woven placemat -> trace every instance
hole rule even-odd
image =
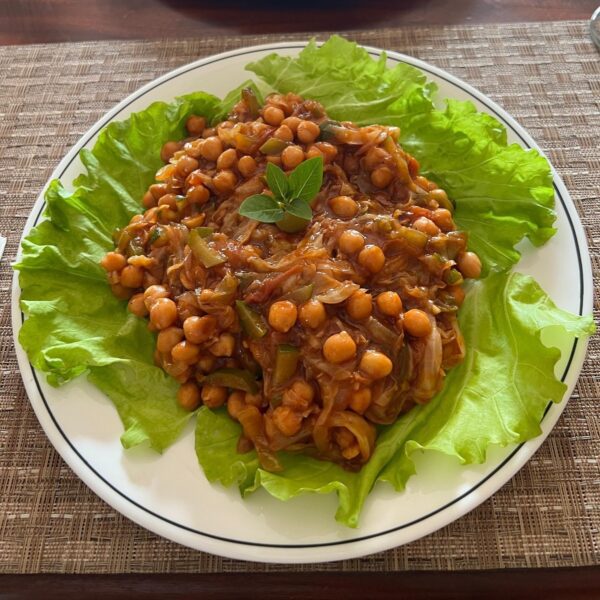
[[[27,216],[46,179],[70,146],[106,111],[131,92],[162,73],[201,57],[241,46],[309,36],[252,36],[180,41],[83,43],[0,48],[0,234],[9,237],[0,271],[1,316],[0,331],[0,572],[66,572],[70,573],[141,572],[196,572],[333,569],[383,571],[410,569],[461,569],[589,565],[600,564],[600,407],[600,339],[593,338],[579,384],[562,418],[537,454],[504,488],[468,515],[432,535],[404,547],[357,560],[298,567],[244,563],[197,552],[162,539],[130,522],[98,498],[71,472],[45,437],[26,398],[15,358],[10,320],[9,293],[12,275],[10,267]],[[347,36],[360,42],[407,53],[441,67],[473,84],[509,111],[530,131],[562,176],[575,201],[587,231],[595,274],[600,274],[600,219],[597,212],[600,193],[600,56],[589,39],[585,22],[563,22],[350,32]]]

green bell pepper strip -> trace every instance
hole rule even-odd
[[[227,259],[223,254],[216,250],[209,247],[204,239],[202,233],[197,230],[198,228],[192,230],[189,235],[188,243],[196,259],[202,263],[207,268],[213,267],[224,263]]]
[[[253,375],[249,372],[241,369],[231,368],[221,368],[203,377],[200,382],[202,384],[208,384],[226,387],[245,391],[253,394],[258,391],[258,386]]]
[[[312,296],[313,288],[314,288],[313,284],[307,284],[309,285],[302,286],[284,295],[282,299],[291,301],[298,305],[302,304],[308,301]]]
[[[194,228],[194,231],[196,231],[200,237],[205,238],[209,236],[213,233],[214,233],[214,229],[213,227],[209,227],[201,226],[202,227],[198,227]]]
[[[298,348],[294,346],[286,344],[282,344],[277,347],[274,372],[273,373],[273,382],[274,386],[278,386],[284,383],[292,377],[295,373],[298,365],[300,352]]]
[[[236,300],[236,309],[244,332],[250,337],[254,339],[259,339],[265,336],[268,331],[268,327],[262,315],[251,308],[245,302],[240,300]]]
[[[444,272],[443,279],[448,285],[456,285],[460,284],[464,281],[461,273],[455,269],[449,269]]]
[[[269,155],[276,155],[281,154],[286,147],[290,145],[290,142],[283,141],[277,138],[270,138],[260,146],[259,150],[262,154]]]

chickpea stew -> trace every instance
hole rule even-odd
[[[166,142],[160,155],[165,163],[141,200],[146,211],[114,234],[115,248],[101,260],[114,294],[129,301],[129,311],[149,320],[148,327],[156,333],[155,362],[180,383],[178,402],[186,409],[226,407],[230,417],[243,426],[238,451],[256,449],[263,469],[280,471],[277,451],[303,452],[357,471],[372,456],[379,424],[390,424],[414,405],[426,403],[440,390],[446,371],[464,359],[465,347],[455,316],[464,298],[463,279],[478,277],[482,267],[477,255],[467,250],[467,237],[453,222],[453,205],[443,189],[419,174],[419,163],[398,145],[399,128],[332,121],[319,103],[291,94],[269,96],[262,107],[248,88],[227,119],[211,127],[202,115],[190,115],[186,124],[188,138]],[[287,213],[275,223],[246,218],[238,212],[244,200],[259,193],[272,202],[279,190],[269,188],[266,173],[271,163],[284,178],[305,162],[318,157],[322,176],[309,205],[310,221]]]

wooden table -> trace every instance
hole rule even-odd
[[[47,0],[0,0],[0,44],[19,44],[106,39],[130,39],[176,37],[193,37],[202,35],[275,33],[309,31],[325,31],[434,24],[453,24],[587,19],[599,4],[598,0],[479,0],[305,0],[289,3],[264,0]]]
[[[291,32],[408,26],[416,24],[442,24],[587,19],[600,0],[550,0],[543,2],[520,0],[445,1],[348,0],[344,2],[304,0],[302,9],[262,0],[219,2],[215,0],[198,1],[162,0],[0,0],[0,45],[90,40],[174,37],[195,37],[204,35]],[[372,573],[273,573],[198,575],[123,575],[81,576],[45,575],[0,577],[0,598],[31,597],[128,597],[137,596],[163,598],[193,597],[214,598],[330,598],[334,595],[344,599],[399,598],[570,598],[600,598],[600,567],[578,569],[444,572]]]

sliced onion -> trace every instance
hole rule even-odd
[[[366,462],[370,457],[374,448],[375,442],[376,432],[375,428],[359,415],[350,411],[342,411],[331,414],[330,422],[333,427],[342,427],[348,429],[354,436],[358,444],[361,456],[361,462]]]

